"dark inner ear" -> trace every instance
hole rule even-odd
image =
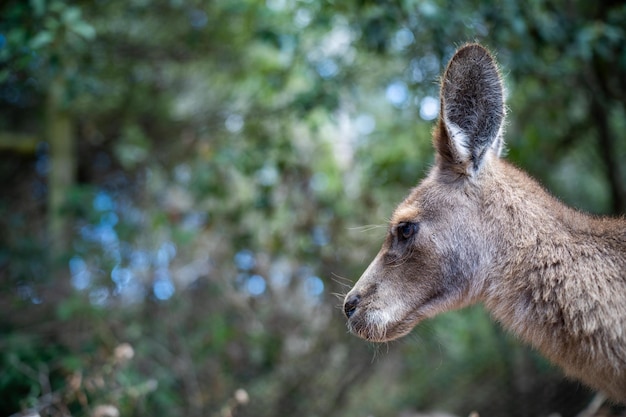
[[[470,162],[474,169],[478,168],[485,153],[493,142],[497,140],[504,117],[503,89],[501,79],[496,64],[488,51],[479,45],[467,45],[459,50],[450,61],[444,75],[441,90],[442,112],[438,142],[437,147],[443,158],[453,158],[447,162],[459,164],[465,162]]]

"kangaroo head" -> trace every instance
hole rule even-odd
[[[393,212],[386,238],[380,251],[344,300],[344,308],[350,330],[359,336],[372,341],[388,341],[405,335],[421,320],[441,312],[465,306],[474,302],[479,298],[494,255],[493,244],[481,214],[482,201],[487,183],[496,177],[503,140],[502,135],[505,112],[502,81],[497,67],[490,53],[480,45],[470,44],[459,49],[450,61],[441,82],[441,110],[433,141],[436,152],[436,163],[428,175]]]

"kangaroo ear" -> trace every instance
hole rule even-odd
[[[463,175],[470,176],[478,171],[488,152],[492,152],[499,157],[503,146],[503,125],[505,114],[502,81],[495,61],[485,48],[477,44],[468,44],[457,51],[449,63],[442,80],[441,91],[441,112],[438,126],[435,131],[434,143],[438,153],[438,163],[442,166]]]

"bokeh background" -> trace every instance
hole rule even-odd
[[[482,416],[574,416],[593,396],[494,324],[480,306],[444,315],[422,324],[406,339],[383,345],[371,345],[348,334],[340,307],[343,296],[379,249],[391,211],[434,162],[429,135],[438,115],[438,77],[457,46],[476,40],[492,48],[503,68],[509,112],[507,129],[508,159],[530,172],[564,202],[592,213],[626,213],[626,7],[622,1],[258,0],[3,0],[0,15],[0,415],[81,416],[255,416],[411,416],[434,409],[464,417],[475,409]]]

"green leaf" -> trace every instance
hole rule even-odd
[[[72,371],[78,371],[82,369],[84,365],[83,362],[79,356],[75,355],[69,355],[62,358],[61,361],[62,366],[67,370]]]
[[[125,128],[123,136],[119,142],[114,147],[115,154],[122,165],[129,169],[133,168],[147,159],[150,153],[151,145],[149,138],[144,133],[142,129],[136,125],[132,125]]]
[[[69,7],[64,10],[63,9],[62,17],[62,21],[67,24],[73,23],[75,22],[79,22],[81,17],[81,11],[79,8],[75,7]]]
[[[57,309],[56,313],[58,318],[63,321],[68,320],[72,315],[75,309],[73,304],[68,302],[64,302],[66,303],[61,303],[57,308]]]
[[[96,32],[94,27],[84,21],[78,21],[72,25],[70,29],[75,33],[80,36],[87,40],[91,40],[95,38]]]
[[[48,45],[54,40],[52,33],[48,31],[41,31],[30,40],[29,44],[30,48],[35,49],[39,49]]]

